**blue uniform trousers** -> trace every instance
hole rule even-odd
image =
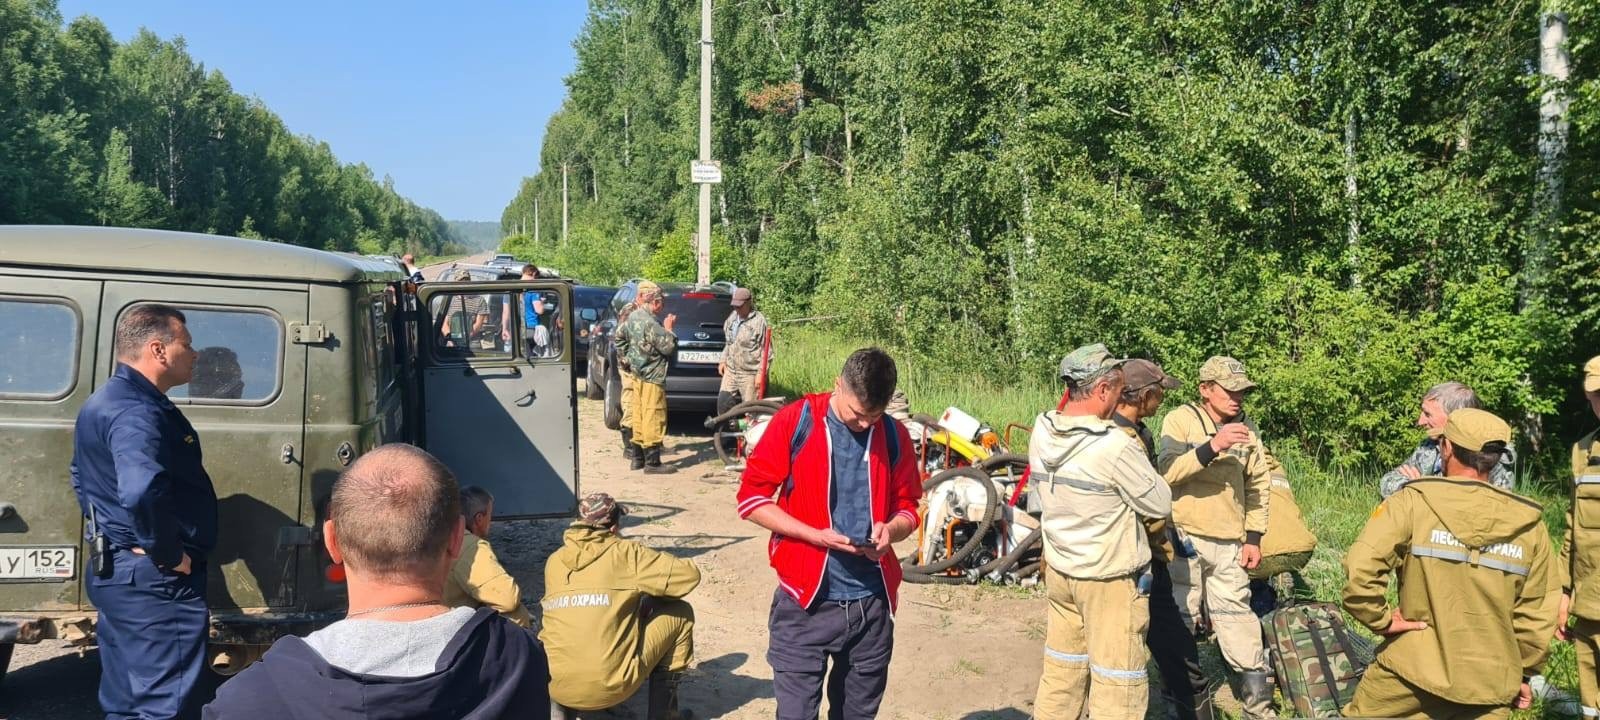
[[[190,698],[202,675],[210,619],[205,600],[206,570],[204,562],[195,562],[189,576],[161,571],[148,557],[119,549],[114,553],[112,574],[110,578],[89,577],[87,591],[99,614],[96,629],[102,669],[98,698],[107,720],[150,720],[196,716]]]

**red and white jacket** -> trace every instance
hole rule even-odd
[[[748,459],[737,496],[739,516],[746,519],[757,508],[773,503],[800,521],[818,529],[831,527],[832,448],[826,420],[831,393],[811,394],[782,408],[773,418]],[[896,516],[906,516],[915,526],[919,521],[917,509],[922,492],[915,451],[905,427],[886,415],[870,428],[868,471],[872,521],[886,523]],[[817,598],[827,569],[827,549],[774,533],[768,547],[770,564],[777,571],[780,587],[808,610]],[[890,551],[879,562],[891,609],[897,607],[898,589],[902,576],[898,558]],[[809,405],[811,428],[791,460],[792,440],[802,416],[802,405]],[[886,433],[894,433],[898,442],[898,460],[891,465]]]

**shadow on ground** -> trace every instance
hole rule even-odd
[[[730,653],[719,657],[703,661],[686,672],[680,686],[680,708],[693,712],[694,718],[718,718],[728,716],[755,700],[773,697],[771,681],[740,674],[735,672],[747,664],[750,658],[744,653]],[[622,705],[605,711],[579,713],[575,720],[641,720],[647,717],[647,685]]]
[[[962,716],[961,720],[1030,720],[1031,716],[1023,711],[1013,708],[978,711]]]

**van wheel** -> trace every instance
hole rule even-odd
[[[622,389],[618,371],[612,370],[606,373],[606,381],[604,387],[604,409],[603,418],[605,426],[611,430],[618,430],[621,426],[622,414],[621,401]]]
[[[604,397],[604,389],[603,385],[599,380],[596,371],[597,358],[591,351],[591,356],[587,363],[584,395],[587,399],[596,400]]]

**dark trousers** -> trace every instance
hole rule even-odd
[[[1165,692],[1177,716],[1183,720],[1193,720],[1196,716],[1196,702],[1207,697],[1209,686],[1199,662],[1199,655],[1192,628],[1186,627],[1173,593],[1172,582],[1166,563],[1155,560],[1150,566],[1152,581],[1149,597],[1149,625],[1146,637],[1146,643],[1161,675]]]
[[[773,670],[778,720],[817,720],[825,681],[829,705],[828,720],[870,720],[876,716],[885,691],[893,645],[893,624],[887,599],[879,596],[844,603],[819,599],[810,611],[801,608],[789,595],[780,589],[775,593],[769,617],[769,642],[768,661]]]
[[[205,598],[206,570],[204,563],[196,562],[190,575],[163,572],[147,557],[119,549],[113,556],[113,574],[107,578],[90,577],[87,584],[88,596],[98,610],[96,629],[101,665],[99,700],[107,720],[149,720],[198,716],[191,697],[203,670],[209,619]]]

